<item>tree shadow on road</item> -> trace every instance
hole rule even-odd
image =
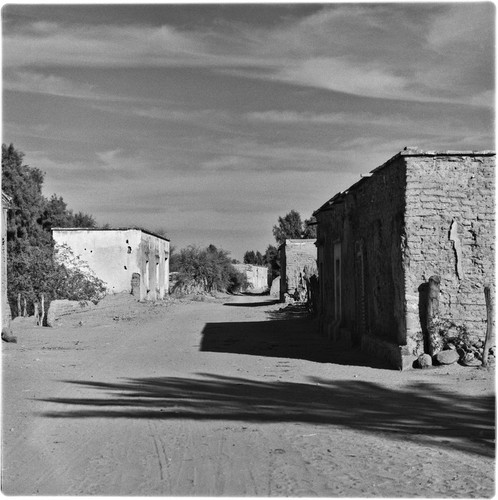
[[[43,417],[62,418],[98,418],[226,420],[262,423],[281,422],[300,422],[349,429],[381,436],[386,439],[405,440],[450,450],[463,451],[489,457],[494,457],[494,396],[466,396],[447,391],[431,383],[417,382],[400,389],[389,388],[373,382],[344,380],[334,381],[312,377],[309,383],[269,382],[199,373],[196,378],[163,377],[124,379],[116,383],[85,381],[64,381],[97,393],[93,398],[48,398],[42,400],[55,404],[65,405],[62,409],[43,413]]]
[[[223,304],[224,306],[237,307],[262,307],[267,306],[274,305],[280,302],[279,300],[266,300],[268,301],[256,302],[245,302],[241,303],[235,302],[227,302]]]

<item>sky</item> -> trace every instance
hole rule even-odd
[[[246,250],[264,250],[274,242],[272,228],[280,217],[295,209],[306,219],[330,198],[408,146],[428,150],[494,150],[495,8],[493,3],[454,3],[196,4],[104,4],[4,5],[2,12],[2,61],[3,74],[2,141],[25,153],[25,163],[45,171],[43,194],[63,196],[69,208],[94,215],[98,224],[165,231],[175,249],[213,244],[241,260]]]

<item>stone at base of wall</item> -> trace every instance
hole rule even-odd
[[[370,354],[378,360],[387,362],[394,368],[401,370],[413,368],[413,364],[418,356],[405,354],[402,347],[372,336],[364,335],[361,340],[361,350]]]
[[[72,301],[66,299],[62,300],[55,300],[51,302],[49,309],[47,313],[47,326],[52,327],[56,326],[56,322],[62,317],[71,314],[75,312],[80,312],[88,310],[94,306],[93,302],[85,301]]]

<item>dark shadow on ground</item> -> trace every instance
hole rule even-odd
[[[60,418],[105,418],[227,420],[262,423],[277,422],[302,422],[356,430],[361,432],[380,435],[388,439],[408,440],[445,449],[462,451],[490,457],[494,456],[494,425],[495,421],[494,396],[466,396],[448,392],[434,384],[417,382],[401,389],[388,388],[372,382],[344,380],[336,381],[312,378],[309,383],[268,382],[198,373],[197,379],[172,377],[124,379],[116,383],[88,381],[64,381],[67,383],[95,390],[96,394],[88,398],[50,398],[42,400],[65,407],[41,414],[45,417]]]
[[[272,305],[276,304],[280,302],[279,300],[267,300],[269,301],[259,302],[253,302],[237,303],[227,302],[223,304],[224,306],[241,307],[259,307]]]
[[[284,358],[292,358],[324,363],[330,363],[344,365],[367,366],[379,368],[392,369],[389,365],[382,361],[378,361],[358,350],[345,350],[330,342],[326,337],[319,335],[316,321],[307,316],[284,319],[250,322],[207,323],[202,332],[202,338],[200,346],[200,351],[217,352]]]

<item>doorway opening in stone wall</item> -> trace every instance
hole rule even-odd
[[[341,254],[341,243],[339,242],[334,244],[334,330],[332,333],[335,339],[337,330],[340,325],[342,318],[342,280],[341,265],[342,261]]]
[[[145,276],[144,281],[146,290],[146,294],[149,293],[150,289],[149,267],[149,262],[150,261],[146,260],[145,267]]]
[[[160,281],[159,256],[156,257],[155,274],[155,289],[157,294],[161,293],[160,292]]]
[[[353,339],[353,345],[358,346],[360,345],[362,336],[365,334],[366,326],[365,288],[365,273],[364,246],[363,240],[358,240],[355,244],[355,268],[354,287],[356,302],[355,306],[356,316],[356,328],[354,328]]]
[[[139,273],[134,273],[132,274],[131,283],[131,294],[135,297],[141,298],[140,297],[140,279],[141,277]]]

